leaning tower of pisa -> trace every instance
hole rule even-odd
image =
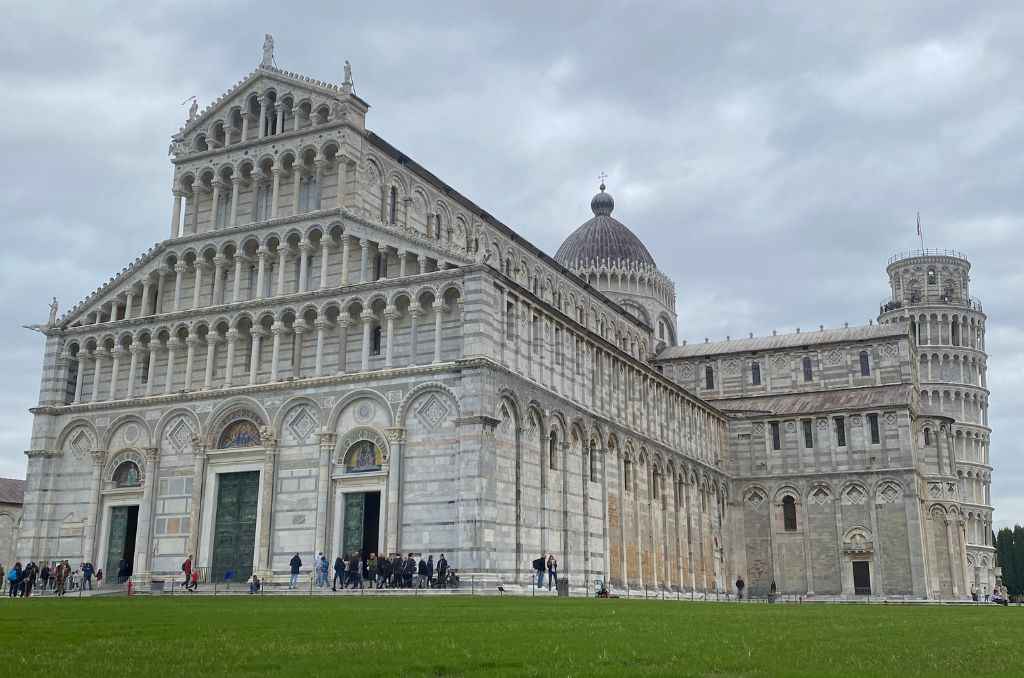
[[[880,304],[879,322],[910,321],[912,334],[916,343],[921,402],[926,411],[939,412],[955,419],[946,439],[953,454],[955,472],[959,482],[959,501],[965,529],[967,579],[980,588],[987,586],[990,592],[994,584],[994,545],[992,541],[991,470],[989,452],[987,357],[985,350],[985,316],[980,302],[970,295],[969,281],[970,263],[965,255],[955,251],[926,249],[897,254],[889,260],[887,268],[892,296]],[[923,430],[917,432],[922,445],[936,444],[937,435]]]

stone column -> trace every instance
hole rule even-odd
[[[249,122],[252,116],[248,111],[241,113],[242,124],[241,137],[240,142],[244,142],[248,140],[249,126]]]
[[[388,465],[388,472],[386,490],[384,545],[386,552],[397,552],[402,548],[401,537],[402,474],[402,467],[405,439],[405,429],[400,427],[388,428],[389,448],[383,461]]]
[[[172,272],[170,269],[162,268],[157,270],[157,293],[154,300],[153,309],[153,314],[157,314],[162,313],[162,308],[164,304],[166,291],[165,293],[166,277]]]
[[[278,247],[279,262],[278,260],[277,296],[281,296],[285,294],[285,269],[288,251],[287,247],[284,243],[280,243]]]
[[[358,241],[361,248],[360,273],[359,282],[362,283],[367,282],[368,278],[368,254],[369,240],[363,238]]]
[[[276,119],[275,134],[280,134],[284,131],[283,127],[284,123],[285,107],[284,103],[276,103],[275,106]]]
[[[182,204],[182,200],[185,196],[185,192],[175,189],[173,193],[174,198],[172,215],[170,233],[170,240],[179,237],[180,231]]]
[[[82,402],[82,394],[84,381],[85,363],[85,357],[82,351],[74,359],[78,364],[78,366],[73,404],[78,404]]]
[[[307,328],[304,322],[294,322],[292,329],[293,335],[293,378],[298,378],[301,376],[303,353],[303,335]]]
[[[221,191],[224,184],[220,179],[214,179],[212,182],[212,203],[210,223],[210,230],[217,230],[218,226],[219,203]]]
[[[350,239],[348,235],[342,235],[342,261],[341,284],[343,286],[348,284],[350,249]]]
[[[204,192],[204,188],[198,181],[193,187],[192,194],[189,200],[189,210],[191,214],[187,219],[184,230],[185,234],[194,234],[198,232],[198,224],[200,201],[200,195]]]
[[[223,387],[229,387],[233,385],[234,368],[236,348],[239,337],[239,332],[235,329],[229,329],[226,334],[227,351],[226,360],[225,377]]]
[[[229,211],[228,228],[234,228],[237,224],[238,205],[241,188],[244,183],[244,179],[239,176],[233,176],[231,179],[232,186]]]
[[[345,204],[348,171],[349,167],[349,161],[347,157],[343,155],[338,155],[336,162],[338,169],[337,202],[336,207],[340,209],[344,208]]]
[[[129,347],[130,357],[129,373],[126,394],[126,398],[133,398],[135,389],[139,356],[145,350],[139,343],[134,343]]]
[[[301,241],[298,247],[300,262],[299,278],[297,287],[297,291],[300,293],[308,291],[308,281],[309,271],[308,271],[310,247],[309,243],[305,241]]]
[[[278,452],[278,441],[272,437],[272,431],[265,429],[261,433],[262,441],[265,448],[264,468],[261,474],[261,480],[259,550],[259,565],[264,577],[272,575],[271,558],[271,553],[273,506],[276,470],[276,463]]]
[[[405,277],[406,273],[406,258],[407,254],[406,250],[402,249],[397,249],[397,256],[399,264],[399,277]]]
[[[279,167],[272,170],[272,189],[271,212],[270,219],[276,219],[279,215],[279,210],[280,179],[282,171]]]
[[[369,365],[370,339],[371,325],[374,319],[373,314],[367,311],[363,313],[360,317],[363,325],[362,330],[361,363],[361,371],[368,371]]]
[[[435,342],[433,363],[441,363],[442,333],[442,329],[443,313],[446,307],[443,302],[438,301],[433,304],[433,309],[435,312]]]
[[[140,316],[147,316],[151,314],[150,308],[151,298],[151,291],[152,283],[151,278],[147,277],[143,280],[142,287],[142,296],[140,306]]]
[[[87,513],[83,533],[83,556],[87,561],[94,562],[96,557],[94,552],[97,527],[98,504],[100,497],[101,474],[106,454],[105,450],[95,448],[90,451],[92,462],[92,469]]]
[[[134,287],[131,287],[126,290],[125,294],[126,300],[126,304],[124,320],[130,320],[132,315],[132,308],[134,301],[135,292]]]
[[[108,400],[115,400],[117,396],[117,388],[119,375],[120,359],[124,356],[125,352],[123,348],[119,346],[115,346],[111,351],[112,363]]]
[[[319,289],[323,289],[327,288],[328,284],[329,253],[331,244],[330,239],[325,235],[321,242],[321,259],[320,274]]]
[[[300,195],[301,183],[303,176],[303,172],[301,167],[293,165],[292,173],[293,177],[293,196],[292,215],[295,216],[300,214]]]
[[[206,353],[204,379],[203,390],[212,390],[212,385],[216,346],[220,340],[219,336],[215,333],[211,331],[206,338]]]
[[[337,374],[345,374],[347,366],[347,354],[348,332],[349,319],[345,316],[340,316],[337,322],[340,336],[339,341],[339,358]]]
[[[173,337],[167,340],[167,349],[168,355],[164,389],[164,394],[168,394],[172,393],[173,383],[174,367],[176,352],[180,347],[180,340]]]
[[[158,448],[143,448],[142,452],[145,458],[145,473],[143,481],[143,494],[138,516],[136,553],[133,575],[147,581],[150,577],[150,560],[153,549],[151,542],[151,529],[154,500],[154,487],[157,482],[157,463],[159,456]]]
[[[261,327],[251,328],[250,332],[252,339],[252,345],[250,357],[249,385],[255,385],[258,379],[261,339],[265,332]]]
[[[325,319],[319,318],[314,323],[317,330],[317,336],[316,351],[314,373],[314,377],[318,377],[322,376],[323,364],[323,354],[326,332],[330,326],[330,322]]]
[[[195,351],[199,343],[199,338],[195,335],[191,333],[186,337],[186,362],[184,380],[184,391],[192,391],[192,384],[194,367]]]
[[[245,256],[237,251],[234,257],[233,288],[232,291],[232,303],[237,303],[240,299],[242,265],[245,260]]]
[[[267,126],[267,112],[269,101],[265,98],[260,98],[259,102],[260,106],[259,121],[258,138],[263,138],[266,136]]]
[[[329,166],[329,162],[322,158],[315,159],[315,172],[314,177],[315,193],[312,197],[312,209],[318,211],[322,208],[322,182],[325,171]]]
[[[418,319],[421,314],[421,310],[418,302],[414,302],[410,307],[408,312],[410,319],[410,355],[408,365],[413,366],[417,364],[418,332]]]
[[[394,343],[393,339],[394,331],[394,322],[397,316],[397,311],[393,309],[387,309],[384,314],[386,321],[386,339],[385,362],[385,367],[389,368],[393,367],[393,351]]]
[[[187,554],[196,556],[193,563],[198,563],[198,540],[201,529],[201,513],[205,475],[205,468],[207,456],[206,445],[201,444],[198,437],[193,436],[191,444],[194,458],[192,494],[190,512],[190,525],[186,550]]]
[[[275,322],[270,329],[273,337],[270,381],[274,382],[278,381],[279,375],[279,364],[281,337],[282,333],[286,331],[285,326],[279,322]]]
[[[424,275],[427,271],[428,263],[428,258],[424,255],[421,254],[417,256],[419,268],[419,273]]]
[[[183,262],[179,262],[174,266],[175,276],[174,294],[173,298],[172,311],[176,312],[176,311],[180,310],[180,299],[181,295],[183,274],[186,270],[186,266]]]
[[[148,378],[146,383],[145,394],[147,397],[153,395],[154,386],[156,378],[156,366],[157,352],[159,345],[156,339],[152,338],[146,348],[148,352]]]
[[[326,428],[317,433],[320,454],[317,493],[316,531],[315,552],[328,552],[328,532],[327,528],[329,520],[328,509],[328,504],[331,481],[331,474],[332,454],[337,436]]]
[[[260,299],[264,298],[266,259],[271,253],[262,246],[256,251],[258,262],[257,267],[256,298]]]
[[[214,264],[214,277],[212,297],[210,306],[219,305],[223,303],[223,276],[225,264],[227,263],[226,259],[220,255],[216,255],[213,260]]]
[[[192,300],[192,308],[195,309],[200,307],[202,288],[202,275],[203,271],[206,267],[206,263],[198,258],[194,265],[195,273],[193,299]]]

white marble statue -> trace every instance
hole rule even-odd
[[[265,34],[265,38],[263,46],[263,56],[261,66],[270,67],[274,65],[274,57],[273,53],[274,49],[274,42],[273,37],[269,34]]]

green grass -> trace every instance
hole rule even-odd
[[[257,676],[282,675],[294,678],[400,676],[526,675],[625,676],[631,675],[734,676],[1019,676],[1023,674],[1020,640],[1024,629],[1024,608],[995,607],[781,605],[504,597],[348,596],[333,598],[291,596],[21,599],[0,601],[0,676],[166,676],[198,678],[215,675]]]

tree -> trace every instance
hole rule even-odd
[[[1014,532],[1009,528],[1001,528],[995,538],[996,554],[996,564],[1002,568],[1002,581],[1012,595],[1019,595],[1021,591],[1018,585],[1019,575],[1018,577],[1019,564],[1015,548]]]

